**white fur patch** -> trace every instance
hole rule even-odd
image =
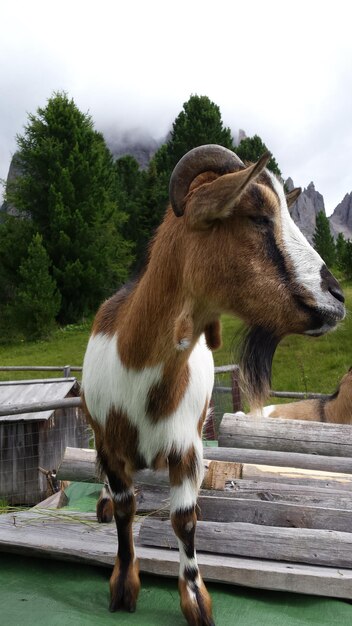
[[[149,389],[163,378],[163,364],[139,370],[127,368],[122,364],[117,351],[117,336],[110,337],[100,334],[90,337],[83,365],[82,387],[88,409],[93,419],[104,425],[111,408],[123,411],[139,432],[139,451],[149,466],[158,453],[169,454],[172,448],[183,455],[193,445],[198,445],[199,437],[197,430],[198,422],[204,408],[207,398],[210,398],[214,381],[214,365],[211,351],[207,348],[204,336],[201,337],[189,357],[189,382],[185,394],[175,412],[171,415],[155,423],[151,422],[146,413],[146,407]]]
[[[198,490],[198,486],[194,482],[187,478],[183,480],[182,484],[176,487],[172,487],[170,490],[170,514],[173,514],[175,511],[190,508],[195,506],[197,500]]]
[[[191,341],[189,339],[185,338],[182,338],[177,344],[177,346],[176,346],[179,351],[183,351],[187,350],[190,346],[191,345]]]
[[[322,278],[321,275],[321,269],[325,264],[320,256],[309,243],[291,217],[289,213],[283,187],[272,173],[266,170],[270,177],[275,190],[279,198],[281,208],[282,230],[283,241],[285,249],[290,258],[295,270],[297,282],[308,290],[315,300],[317,307],[327,312],[336,313],[341,317],[341,307],[336,301],[333,295],[328,291],[323,291],[321,287]],[[307,334],[316,334],[327,331],[331,328],[327,326],[321,329],[313,331],[308,331]]]
[[[265,417],[270,417],[270,416],[272,412],[276,407],[276,405],[267,405],[269,406],[262,407],[261,412],[262,416]]]

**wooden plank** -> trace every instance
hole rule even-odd
[[[0,551],[31,556],[113,567],[116,555],[116,530],[113,524],[103,525],[95,523],[93,515],[72,514],[67,522],[62,513],[54,513],[54,517],[46,517],[40,514],[33,518],[33,511],[17,514],[0,515]],[[198,551],[197,557],[204,579],[208,581],[242,585],[250,587],[340,598],[352,599],[352,569],[298,564],[223,555],[206,554]],[[178,577],[179,565],[178,552],[173,550],[150,548],[137,545],[136,551],[141,571],[162,576]]]
[[[275,482],[245,479],[239,479],[231,482],[231,487],[221,493],[222,498],[228,494],[232,498],[245,498],[277,502],[295,503],[329,508],[335,508],[348,510],[352,510],[352,492],[342,490],[334,489],[330,487],[318,487],[315,485],[299,485],[280,482]],[[210,492],[204,492],[204,495],[219,495],[218,493]]]
[[[198,500],[198,518],[203,521],[214,521],[231,523],[238,522],[284,527],[326,529],[344,532],[352,532],[352,502],[349,509],[338,509],[334,503],[334,507],[318,506],[311,503],[305,504],[301,502],[293,503],[243,498],[244,499],[231,497],[231,492],[220,492],[224,495],[220,496],[218,491],[201,490]],[[167,518],[169,514],[169,491],[165,488],[141,488],[137,495],[137,514],[148,512],[151,516]]]
[[[322,472],[314,470],[307,470],[299,468],[277,467],[262,465],[244,464],[242,471],[242,478],[256,480],[288,483],[297,485],[307,485],[319,487],[324,487],[347,491],[351,492],[352,488],[352,476],[348,474],[329,472]]]
[[[36,508],[43,509],[60,509],[68,504],[68,498],[63,490],[61,490],[53,494],[33,507],[35,510]]]
[[[204,448],[204,455],[210,460],[217,460],[234,462],[255,464],[270,465],[281,467],[290,467],[310,469],[332,472],[352,473],[352,458],[348,458],[335,456],[324,456],[320,455],[270,450],[258,450],[241,448],[219,447],[213,447],[209,448]]]
[[[312,422],[303,420],[294,420],[275,418],[263,418],[259,416],[238,414],[225,414],[221,423],[219,431],[219,446],[261,449],[305,453],[311,453],[331,456],[352,457],[352,442],[350,425]]]
[[[240,479],[232,481],[232,487],[223,491],[201,489],[198,497],[217,497],[229,499],[234,501],[246,499],[277,503],[284,503],[325,508],[332,508],[352,511],[352,492],[335,490],[330,488],[289,484],[279,482],[261,481]],[[162,511],[167,515],[169,510],[169,486],[141,485],[136,488],[137,511],[144,512]]]
[[[198,522],[196,545],[199,550],[225,555],[248,556],[255,558],[296,562],[337,567],[351,567],[352,561],[352,533],[323,530],[295,528],[282,528],[243,523],[234,523]],[[163,520],[146,517],[141,526],[139,538],[141,545],[176,548],[177,542],[169,520]]]

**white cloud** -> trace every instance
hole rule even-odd
[[[82,110],[90,112],[98,128],[144,128],[157,138],[165,134],[182,106],[192,93],[207,95],[220,106],[224,121],[235,132],[243,127],[249,135],[258,133],[272,150],[285,176],[291,175],[297,185],[306,186],[312,179],[323,196],[329,213],[352,187],[352,175],[349,165],[352,160],[351,98],[352,62],[349,3],[343,0],[284,3],[274,0],[238,4],[231,0],[214,2],[193,0],[172,2],[105,0],[101,1],[63,0],[56,4],[41,0],[1,2],[0,73],[3,96],[0,103],[0,177],[6,176],[11,156],[15,149],[15,134],[21,133],[28,113],[43,105],[55,90],[66,90]]]

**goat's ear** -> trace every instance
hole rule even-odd
[[[302,192],[302,189],[300,188],[294,188],[294,189],[286,194],[286,199],[288,208],[289,206],[290,208],[297,199]]]
[[[191,192],[186,200],[186,209],[185,214],[190,227],[196,229],[207,229],[216,220],[226,219],[231,214],[238,203],[241,197],[248,187],[260,174],[267,164],[271,157],[271,153],[265,153],[258,162],[245,168],[230,174],[226,174],[209,183],[205,184]]]

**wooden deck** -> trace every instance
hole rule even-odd
[[[17,554],[85,563],[109,567],[113,565],[116,553],[116,530],[114,524],[101,525],[97,523],[93,513],[76,513],[35,508],[29,511],[3,515],[0,516],[0,551]],[[352,599],[352,570],[344,567],[329,567],[317,565],[309,565],[256,558],[249,558],[219,554],[211,554],[198,551],[198,561],[205,580],[273,590],[290,591],[306,594]],[[179,566],[178,551],[167,548],[150,547],[141,545],[141,539],[151,525],[169,523],[147,518],[145,527],[140,536],[140,531],[144,526],[139,520],[135,524],[136,549],[141,571],[162,576],[177,577]],[[201,522],[200,522],[197,542],[201,545],[204,541]],[[164,533],[164,540],[173,545],[173,540],[170,533]],[[267,531],[267,528],[257,526],[258,531]],[[299,529],[289,529],[296,530],[298,538]]]

